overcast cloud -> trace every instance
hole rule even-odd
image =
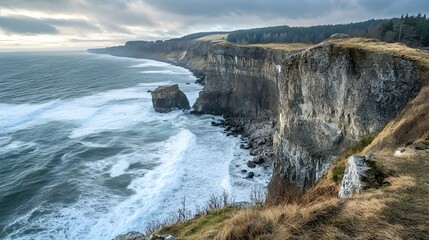
[[[43,48],[84,49],[88,47],[106,46],[121,44],[128,40],[145,39],[145,40],[166,39],[198,31],[228,30],[275,25],[306,26],[312,25],[344,23],[359,21],[375,18],[397,17],[403,14],[429,13],[429,0],[272,0],[155,0],[0,0],[0,50],[21,50]]]

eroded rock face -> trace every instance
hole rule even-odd
[[[189,102],[185,94],[179,89],[178,84],[166,86],[159,86],[158,88],[151,92],[152,97],[152,101],[154,109],[158,112],[163,113],[169,112],[175,109],[189,110],[190,108]]]
[[[243,117],[260,122],[264,119],[274,119],[276,131],[273,135],[274,164],[273,177],[269,187],[269,197],[281,196],[288,193],[297,194],[310,187],[323,175],[340,153],[360,140],[365,136],[382,128],[401,111],[410,100],[415,97],[420,88],[421,75],[416,63],[384,53],[373,52],[341,46],[326,42],[298,53],[276,50],[235,46],[228,44],[216,44],[209,49],[206,85],[194,106],[195,110],[205,113],[220,114]]]
[[[278,92],[277,81],[281,69],[280,64],[292,53],[285,51],[275,50],[253,47],[244,47],[236,46],[226,43],[213,44],[209,49],[208,58],[208,63],[206,74],[205,86],[194,106],[194,110],[201,113],[218,114],[223,114],[228,116],[243,117],[250,119],[267,119],[278,114]]]
[[[395,57],[389,54],[370,52],[356,49],[340,47],[329,43],[325,43],[304,51],[290,58],[283,63],[282,77],[279,83],[279,128],[274,137],[275,141],[274,146],[276,154],[276,158],[270,192],[287,191],[287,188],[279,191],[278,187],[290,185],[305,189],[313,185],[324,173],[339,154],[365,136],[382,128],[401,111],[410,100],[415,97],[420,87],[419,68],[414,62]]]

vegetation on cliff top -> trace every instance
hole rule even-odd
[[[360,49],[372,52],[377,52],[390,54],[397,57],[406,59],[414,61],[423,66],[427,69],[429,69],[429,52],[413,48],[410,48],[400,43],[388,43],[380,41],[375,39],[359,38],[351,38],[347,39],[330,40],[327,42],[341,47],[354,48]]]
[[[429,19],[424,15],[419,14],[415,16],[402,16],[401,18],[383,19],[376,20],[374,19],[362,22],[332,25],[326,25],[306,27],[300,27],[278,26],[234,31],[228,34],[227,40],[231,42],[245,44],[268,43],[311,43],[315,44],[323,41],[329,38],[333,33],[344,33],[354,37],[376,38],[386,42],[400,42],[412,47],[420,47],[429,46]]]
[[[277,50],[294,51],[307,49],[308,48],[313,46],[315,46],[311,44],[299,43],[269,43],[267,44],[257,44],[241,45],[239,46],[248,47],[259,47],[272,49]]]

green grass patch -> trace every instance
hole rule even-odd
[[[340,183],[342,180],[344,174],[345,168],[344,166],[338,166],[337,168],[337,166],[333,168],[332,173],[332,179],[336,184],[340,184]]]
[[[415,149],[420,150],[425,150],[429,149],[429,140],[422,140],[424,141],[419,141],[414,144],[415,145]]]
[[[374,188],[378,188],[389,185],[389,183],[384,181],[387,176],[385,172],[387,172],[385,170],[379,162],[370,160],[365,160],[366,164],[371,168],[366,172],[366,176],[364,177],[364,181],[366,185],[364,189]]]

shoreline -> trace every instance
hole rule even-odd
[[[249,154],[255,157],[259,155],[264,158],[272,165],[274,154],[272,147],[276,121],[272,118],[261,120],[252,120],[242,117],[231,117],[224,114],[209,114],[215,116],[222,116],[226,122],[225,131],[226,136],[231,135],[240,135],[240,137],[245,138],[243,144],[247,145],[246,149],[249,149]],[[185,63],[181,63],[175,60],[155,58],[149,58],[130,56],[116,55],[108,53],[96,53],[88,50],[89,53],[94,54],[100,54],[109,55],[115,57],[121,57],[139,59],[144,59],[166,63],[189,70],[197,79],[194,83],[204,86],[205,75],[204,70],[190,67]],[[200,113],[194,110],[192,105],[190,114],[199,115],[206,113]],[[259,132],[259,128],[265,129]],[[236,129],[242,129],[239,131]]]

